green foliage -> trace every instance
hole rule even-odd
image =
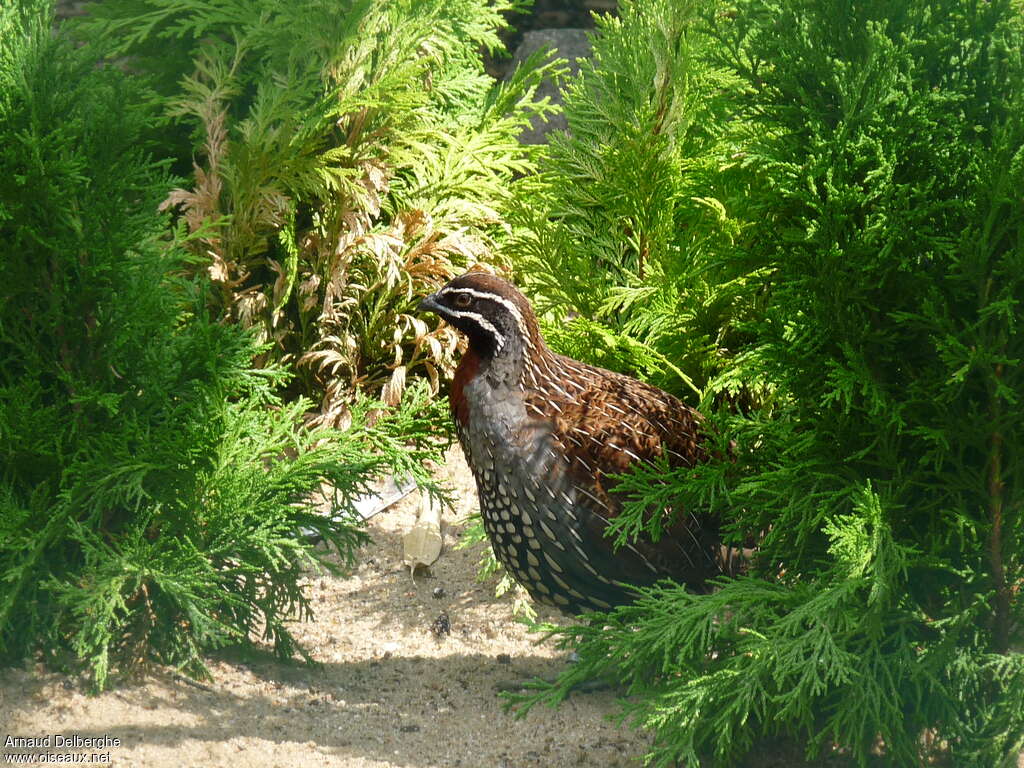
[[[713,418],[722,461],[669,474],[647,467],[623,481],[633,500],[615,527],[624,536],[651,526],[649,510],[677,506],[720,516],[737,540],[758,534],[761,552],[750,576],[722,583],[713,595],[693,596],[671,586],[650,590],[641,602],[562,633],[584,662],[536,698],[555,700],[578,678],[601,672],[627,681],[635,695],[623,711],[659,734],[652,760],[661,766],[711,753],[717,764],[732,765],[760,736],[780,734],[801,739],[811,754],[835,744],[862,766],[881,748],[889,765],[918,765],[934,758],[959,766],[1012,765],[1024,743],[1024,659],[1022,653],[1024,553],[1024,339],[1019,322],[1024,298],[1024,15],[1014,2],[806,2],[802,0],[744,0],[726,11],[708,6],[710,40],[703,54],[741,80],[721,118],[737,152],[737,166],[716,171],[731,180],[722,203],[756,224],[697,257],[696,269],[723,270],[757,291],[760,310],[741,324],[747,343],[711,383],[758,381],[772,402],[740,414],[723,410]],[[624,105],[636,103],[632,88],[619,96]],[[618,112],[594,98],[610,121]]]
[[[201,652],[221,645],[265,638],[284,656],[297,650],[286,622],[311,612],[297,578],[309,566],[339,567],[328,556],[332,548],[345,566],[363,539],[351,502],[377,474],[395,470],[436,491],[421,465],[438,452],[424,435],[443,432],[437,407],[427,405],[425,387],[410,389],[401,408],[379,417],[379,404],[361,400],[352,410],[352,425],[344,431],[310,430],[299,425],[308,401],[283,405],[274,394],[286,376],[280,369],[251,370],[252,357],[262,349],[251,333],[208,320],[194,282],[180,278],[183,252],[166,238],[168,221],[156,209],[173,183],[163,164],[150,160],[143,140],[154,124],[151,94],[116,69],[96,67],[95,52],[53,35],[50,3],[26,3],[0,8],[0,260],[5,278],[0,289],[0,548],[0,659],[11,662],[39,651],[57,664],[73,659],[86,663],[100,688],[114,667],[152,660],[202,673]],[[310,496],[324,481],[334,486],[334,519],[317,514]],[[331,549],[312,549],[303,532],[317,533]]]
[[[699,394],[700,392],[686,374],[655,349],[624,333],[617,333],[594,321],[578,315],[563,323],[544,322],[544,335],[547,342],[561,353],[577,359],[585,359],[594,364],[607,369],[622,372],[644,380],[658,380],[673,375]]]
[[[321,399],[322,421],[337,424],[357,387],[397,404],[409,374],[428,374],[436,390],[440,373],[451,373],[456,340],[453,330],[429,327],[413,313],[415,301],[469,263],[492,260],[491,251],[507,236],[502,214],[514,191],[513,178],[533,169],[528,155],[515,139],[531,116],[549,109],[531,98],[544,71],[534,58],[500,88],[482,69],[480,49],[499,50],[498,30],[506,24],[502,14],[519,8],[518,0],[400,0],[386,3],[363,0],[235,0],[214,4],[184,0],[110,0],[93,5],[81,34],[103,37],[111,56],[128,55],[151,74],[172,119],[190,129],[193,141],[181,154],[197,156],[192,189],[174,191],[164,205],[180,209],[189,227],[195,269],[207,269],[216,288],[210,299],[215,314],[258,329],[260,339],[272,343],[267,358],[298,367],[300,391]]]
[[[675,758],[696,765],[701,754],[714,753],[723,765],[730,765],[761,736],[800,733],[811,757],[834,739],[873,745],[881,737],[893,765],[914,765],[917,745],[902,738],[903,732],[919,733],[937,721],[957,718],[958,710],[943,681],[941,654],[920,652],[928,633],[921,623],[909,620],[902,593],[891,591],[892,580],[901,578],[919,552],[897,543],[884,520],[881,498],[870,487],[862,488],[851,514],[838,517],[828,526],[829,551],[814,579],[770,580],[749,577],[720,583],[720,591],[700,597],[671,584],[647,590],[636,604],[618,609],[601,623],[571,628],[562,641],[580,645],[580,662],[559,681],[567,685],[603,674],[625,682],[634,696],[624,705],[624,715],[640,725],[658,730],[670,743],[655,750],[656,763],[669,765]],[[833,708],[819,708],[825,692],[844,705]],[[563,687],[547,691],[555,697],[565,694]],[[1015,663],[1016,673],[1024,672],[1024,664]]]
[[[554,334],[553,347],[591,362],[647,378],[680,396],[705,387],[744,345],[745,337],[739,325],[757,306],[743,271],[717,257],[744,229],[742,201],[736,190],[744,182],[732,172],[736,149],[724,126],[723,109],[739,82],[727,69],[708,63],[708,39],[699,26],[699,2],[656,0],[620,3],[619,16],[598,17],[592,60],[582,62],[580,75],[567,83],[565,108],[570,133],[553,137],[527,205],[518,210],[519,234],[511,250],[523,282],[539,293],[538,306],[556,329],[570,312],[580,315],[572,327],[592,339],[604,339],[594,350],[607,350],[609,339],[622,354],[589,354],[587,344],[573,344],[573,333]],[[736,381],[736,395],[746,387]],[[657,362],[670,360],[678,369]],[[731,195],[731,208],[722,202]]]

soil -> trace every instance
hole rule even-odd
[[[515,768],[558,766],[635,766],[649,747],[651,736],[618,726],[607,719],[618,711],[614,691],[573,695],[559,708],[537,707],[520,720],[504,709],[498,685],[539,677],[554,677],[566,662],[565,654],[531,633],[513,613],[516,594],[495,597],[495,580],[477,581],[482,545],[454,550],[464,525],[457,522],[475,510],[476,496],[468,470],[456,448],[443,470],[460,496],[456,512],[445,514],[445,548],[428,576],[412,577],[402,561],[402,537],[414,524],[419,500],[416,493],[368,521],[373,542],[362,550],[358,568],[347,578],[312,573],[307,580],[316,618],[294,626],[296,636],[320,665],[278,663],[267,650],[256,654],[220,653],[209,658],[212,679],[201,688],[159,669],[140,680],[119,680],[99,696],[89,696],[77,680],[36,667],[0,670],[0,753],[20,751],[2,746],[7,736],[27,737],[51,734],[113,737],[121,744],[107,749],[45,749],[55,753],[109,753],[109,765],[146,768],[160,766],[342,766],[349,768],[432,766]],[[563,624],[572,620],[541,607],[537,618]],[[447,614],[451,634],[434,631],[440,614]]]

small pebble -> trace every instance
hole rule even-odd
[[[443,587],[437,587],[433,589],[432,595],[434,599],[442,599],[445,595],[445,591]]]
[[[444,635],[450,635],[451,631],[451,627],[450,620],[446,612],[442,612],[432,624],[431,629],[434,635],[439,639]]]

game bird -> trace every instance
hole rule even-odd
[[[636,599],[632,585],[648,585],[666,577],[702,592],[709,577],[736,571],[739,562],[731,549],[722,546],[717,523],[688,512],[680,514],[657,541],[639,540],[616,548],[605,528],[622,510],[622,499],[610,477],[665,454],[671,467],[691,467],[709,459],[699,413],[658,387],[551,352],[542,337],[530,302],[511,283],[485,272],[466,272],[421,301],[420,308],[438,315],[468,337],[468,348],[456,369],[449,398],[459,440],[477,485],[483,522],[497,558],[534,599],[572,614],[607,609]]]

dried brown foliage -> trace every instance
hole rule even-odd
[[[171,116],[195,126],[196,150],[191,188],[173,190],[162,206],[180,212],[197,273],[204,270],[211,283],[210,310],[216,317],[251,328],[267,346],[262,358],[292,365],[300,391],[320,401],[320,422],[338,424],[357,389],[395,405],[410,376],[427,376],[435,389],[452,368],[457,340],[452,330],[427,323],[413,312],[417,300],[472,264],[490,265],[509,229],[503,218],[515,178],[531,170],[528,151],[516,139],[529,116],[544,108],[532,100],[541,71],[532,61],[510,83],[496,89],[479,62],[475,48],[494,28],[480,25],[477,43],[438,21],[443,14],[477,14],[493,26],[496,8],[483,2],[477,10],[430,3],[359,4],[360,24],[347,21],[346,35],[317,41],[309,62],[280,61],[259,46],[282,43],[263,31],[232,32],[232,40],[206,40],[198,46],[194,73],[182,79],[183,93],[172,100]],[[281,36],[316,36],[316,31],[281,28]]]

